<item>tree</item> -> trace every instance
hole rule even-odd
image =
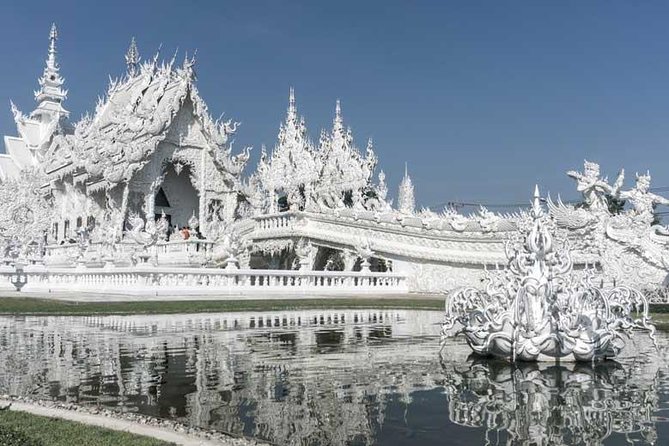
[[[610,194],[606,194],[606,199],[608,206],[608,210],[610,214],[615,215],[620,214],[624,209],[626,202],[627,201],[623,199]]]

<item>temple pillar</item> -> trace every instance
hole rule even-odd
[[[207,205],[206,182],[206,151],[201,149],[200,164],[199,185],[198,189],[199,201],[199,208],[198,217],[200,229],[199,230],[202,234],[202,228],[203,224],[206,220],[207,214]]]

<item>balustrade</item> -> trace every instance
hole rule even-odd
[[[278,229],[291,228],[292,226],[295,215],[291,213],[286,212],[286,213],[275,214],[266,216],[257,217],[256,222],[256,230],[271,230]]]
[[[204,268],[127,267],[110,269],[94,268],[79,270],[68,268],[45,268],[37,269],[28,267],[24,272],[27,280],[26,291],[84,291],[92,293],[122,292],[132,294],[159,292],[167,294],[175,294],[186,291],[190,293],[267,293],[348,293],[401,293],[407,291],[406,276],[390,273],[338,272],[332,271],[231,270]],[[12,271],[0,271],[2,287],[10,287]]]

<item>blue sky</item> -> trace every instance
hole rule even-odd
[[[94,107],[96,97],[105,91],[109,74],[116,76],[125,70],[123,55],[133,35],[144,57],[151,56],[162,42],[164,58],[169,58],[178,47],[181,52],[197,50],[198,87],[214,116],[222,114],[242,122],[235,142],[237,150],[252,144],[256,158],[262,143],[272,148],[287,104],[288,88],[295,86],[300,112],[305,115],[311,136],[317,140],[320,129],[330,127],[336,98],[341,98],[345,118],[361,148],[371,136],[394,193],[407,161],[420,204],[429,205],[455,200],[500,203],[528,202],[535,181],[544,189],[573,199],[578,195],[564,171],[582,167],[583,157],[601,162],[603,171],[611,177],[624,165],[630,186],[635,171],[651,169],[654,187],[669,185],[669,2],[593,1],[359,1],[119,1],[109,2],[34,1],[2,2],[0,36],[0,134],[15,134],[9,106],[10,97],[24,112],[33,109],[32,95],[46,55],[49,25],[55,20],[60,30],[59,58],[69,95],[66,105],[75,120]]]

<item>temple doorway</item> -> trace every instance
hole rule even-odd
[[[166,169],[164,179],[154,198],[155,208],[155,215],[160,216],[163,212],[168,216],[171,225],[181,227],[188,226],[188,220],[194,215],[199,218],[199,195],[191,181],[192,174],[190,166],[186,165],[180,165],[176,169],[174,164],[170,164]]]

